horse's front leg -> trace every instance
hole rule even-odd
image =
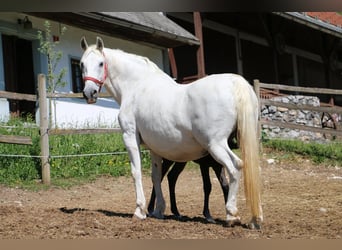
[[[146,218],[146,214],[145,210],[146,202],[143,189],[142,180],[141,161],[139,141],[138,137],[135,133],[123,132],[123,140],[129,155],[131,167],[131,171],[134,182],[136,194],[136,209],[134,215],[135,216],[140,219],[144,219]]]
[[[162,159],[163,158],[151,151],[152,171],[152,181],[155,192],[156,198],[156,207],[151,216],[161,219],[164,217],[165,205],[165,201],[163,196],[161,187],[162,175]]]

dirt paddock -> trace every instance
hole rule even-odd
[[[300,158],[285,162],[277,162],[269,164],[265,156],[262,165],[264,223],[261,231],[248,230],[243,225],[230,228],[224,226],[225,213],[222,193],[217,180],[211,171],[213,188],[210,200],[211,213],[218,223],[214,224],[207,224],[202,215],[203,201],[202,183],[199,168],[186,168],[179,178],[176,191],[179,211],[184,215],[183,220],[178,220],[171,215],[166,184],[162,184],[167,203],[165,220],[159,220],[151,218],[141,221],[131,218],[135,208],[135,196],[132,178],[128,177],[112,178],[108,177],[102,177],[91,183],[66,189],[52,187],[48,190],[36,192],[0,186],[0,239],[151,239],[215,239],[219,238],[230,239],[266,239],[292,239],[296,238],[305,239],[340,239],[342,235],[342,167],[329,167],[313,165],[310,161]],[[249,213],[246,208],[242,187],[240,187],[238,205],[243,223],[248,223]],[[151,187],[151,181],[149,176],[144,176],[145,195],[149,198]]]

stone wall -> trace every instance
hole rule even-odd
[[[303,110],[294,110],[286,108],[269,105],[263,105],[261,108],[261,118],[265,120],[280,121],[280,122],[297,124],[322,128],[321,116],[322,114],[318,112]],[[322,134],[313,132],[295,129],[283,128],[267,125],[262,125],[262,131],[263,135],[267,138],[285,138],[292,139],[294,138],[304,140],[324,140],[325,138]],[[294,95],[275,97],[270,100],[272,100],[284,103],[289,103],[299,105],[303,105],[320,106],[320,100],[316,97],[312,96]]]

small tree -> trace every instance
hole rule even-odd
[[[60,70],[60,71],[56,73],[58,65],[63,56],[63,51],[56,51],[56,47],[60,42],[52,40],[51,26],[50,22],[46,20],[44,24],[45,30],[44,32],[39,29],[37,37],[40,43],[40,47],[38,49],[39,52],[47,56],[48,67],[47,78],[47,93],[54,93],[58,87],[63,87],[67,84],[63,79],[67,71],[65,67]],[[49,112],[50,122],[50,126],[52,121],[52,114],[51,116],[52,111],[51,98],[50,98]],[[66,32],[66,27],[62,27],[60,33],[61,37]],[[56,111],[55,102],[54,103],[54,111]],[[56,122],[56,116],[55,120]]]
[[[44,25],[45,29],[45,32],[38,30],[38,38],[40,43],[40,47],[38,48],[39,52],[47,56],[48,61],[47,90],[50,94],[56,91],[57,87],[64,87],[66,84],[66,82],[62,80],[65,75],[67,71],[66,68],[61,68],[60,72],[56,73],[56,69],[59,63],[63,56],[63,51],[56,51],[56,47],[59,43],[59,41],[52,41],[51,25],[49,21],[45,21]],[[66,30],[66,26],[61,29],[60,35],[63,36]]]

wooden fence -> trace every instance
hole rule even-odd
[[[40,134],[40,144],[41,154],[40,152],[41,164],[42,180],[44,184],[50,184],[50,168],[49,159],[50,155],[49,148],[49,136],[52,135],[84,134],[116,133],[121,132],[120,128],[109,128],[87,129],[49,129],[48,108],[48,98],[83,98],[83,95],[80,93],[74,94],[70,93],[66,94],[56,93],[46,93],[46,77],[42,74],[38,74],[38,99],[36,95],[16,93],[4,91],[0,91],[0,98],[4,98],[16,100],[37,101],[39,102],[40,113],[40,122],[39,126]],[[5,135],[0,135],[0,143],[10,143],[31,145],[32,141],[30,137],[25,136]],[[100,93],[98,97],[113,97],[107,93]]]
[[[0,143],[22,144],[27,145],[32,145],[32,140],[31,138],[27,136],[7,135],[0,135]],[[4,98],[16,100],[22,100],[31,101],[35,102],[37,99],[36,95],[26,94],[3,91],[0,91],[0,98]]]
[[[262,83],[258,80],[254,80],[254,88],[258,98],[260,106],[265,105],[269,105],[295,110],[305,110],[331,114],[337,113],[338,114],[342,114],[342,108],[337,106],[321,106],[317,107],[308,105],[297,105],[289,103],[285,103],[262,98],[261,90],[272,90],[273,92],[277,92],[281,90],[290,92],[301,93],[321,94],[336,95],[342,95],[342,90],[331,89],[323,88],[301,87],[292,86],[275,84]],[[342,136],[342,131],[339,129],[328,129],[296,124],[262,119],[260,112],[260,129],[263,124],[277,127],[310,131],[316,133],[329,134],[338,136]]]
[[[85,134],[112,133],[122,132],[119,128],[105,129],[50,129],[48,123],[47,98],[82,98],[82,94],[46,94],[46,80],[45,75],[41,74],[38,77],[38,97],[34,95],[16,93],[4,91],[0,91],[0,98],[5,98],[9,99],[33,101],[38,101],[40,109],[40,126],[39,124],[40,134],[41,161],[42,179],[43,183],[50,184],[49,145],[49,135]],[[298,106],[293,104],[278,102],[261,98],[260,95],[261,89],[272,89],[277,91],[281,90],[308,93],[315,93],[335,95],[342,95],[342,90],[338,90],[319,88],[311,88],[297,87],[282,85],[261,83],[259,80],[254,80],[254,87],[261,105],[272,105],[297,110],[306,110],[331,113],[342,113],[342,108],[338,107],[316,107],[305,105]],[[306,130],[323,133],[330,133],[334,135],[342,135],[342,131],[330,129],[328,130],[322,128],[310,127],[302,125],[272,121],[260,120],[260,125],[265,124],[273,126],[284,127],[294,129]],[[23,136],[0,135],[0,142],[9,143],[32,144],[31,138]],[[108,93],[101,93],[99,97],[111,97]]]

